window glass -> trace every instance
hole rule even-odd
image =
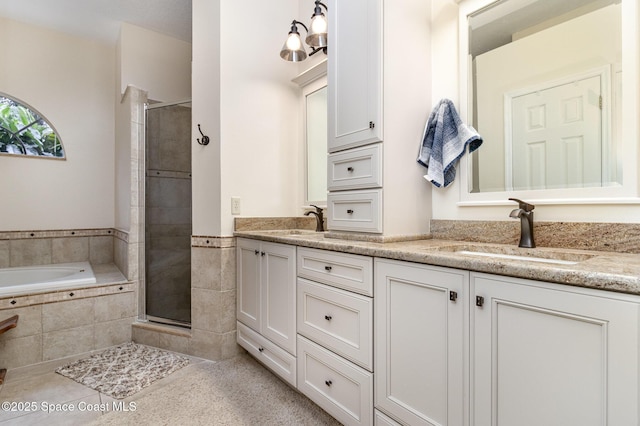
[[[65,154],[61,140],[52,126],[40,113],[20,101],[0,93],[0,154],[10,154],[65,159]]]

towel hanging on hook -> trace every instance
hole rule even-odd
[[[210,139],[208,136],[204,135],[201,129],[200,124],[198,124],[198,129],[200,133],[202,136],[202,142],[198,137],[197,141],[200,145],[204,145],[205,146],[209,144],[210,140]]]

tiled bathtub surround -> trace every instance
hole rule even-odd
[[[13,267],[85,261],[91,262],[98,284],[89,288],[34,294],[0,299],[0,320],[16,314],[20,316],[17,327],[0,336],[0,365],[8,369],[38,363],[106,347],[131,340],[131,326],[136,316],[136,284],[127,281],[121,270],[127,271],[126,257],[117,262],[119,242],[127,244],[128,234],[111,228],[37,231],[10,231],[0,232],[0,267]]]
[[[113,263],[113,257],[114,247],[113,236],[115,232],[113,229],[88,229],[83,230],[33,231],[20,231],[0,232],[0,268],[84,261],[89,261],[93,264]]]
[[[142,323],[135,324],[133,330],[133,338],[136,342],[213,360],[219,360],[231,357],[238,353],[235,322],[236,312],[236,284],[235,237],[219,237],[193,236],[191,240],[191,284],[192,327],[190,331],[181,329]]]
[[[534,222],[534,235],[537,246],[542,247],[564,248],[625,253],[640,253],[640,223],[593,223],[571,222]],[[475,221],[431,220],[431,237],[435,239],[506,244],[517,244],[520,236],[520,221]]]
[[[99,285],[89,288],[36,294],[0,299],[0,318],[4,319],[16,314],[20,317],[16,328],[0,335],[0,364],[7,368],[15,368],[78,354],[126,342],[131,340],[131,325],[135,318],[135,285],[126,281],[124,277],[113,264],[102,264],[93,266]]]

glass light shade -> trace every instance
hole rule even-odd
[[[327,21],[324,14],[320,13],[321,14],[315,14],[312,18],[310,26],[310,30],[305,40],[308,45],[314,48],[322,48],[327,47]]]
[[[302,44],[299,33],[295,32],[290,32],[286,41],[280,53],[281,58],[290,61],[296,62],[304,60],[307,56]]]

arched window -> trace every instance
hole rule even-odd
[[[51,124],[38,112],[29,106],[5,94],[0,93],[0,154],[35,156],[64,159],[65,155],[61,140]]]

